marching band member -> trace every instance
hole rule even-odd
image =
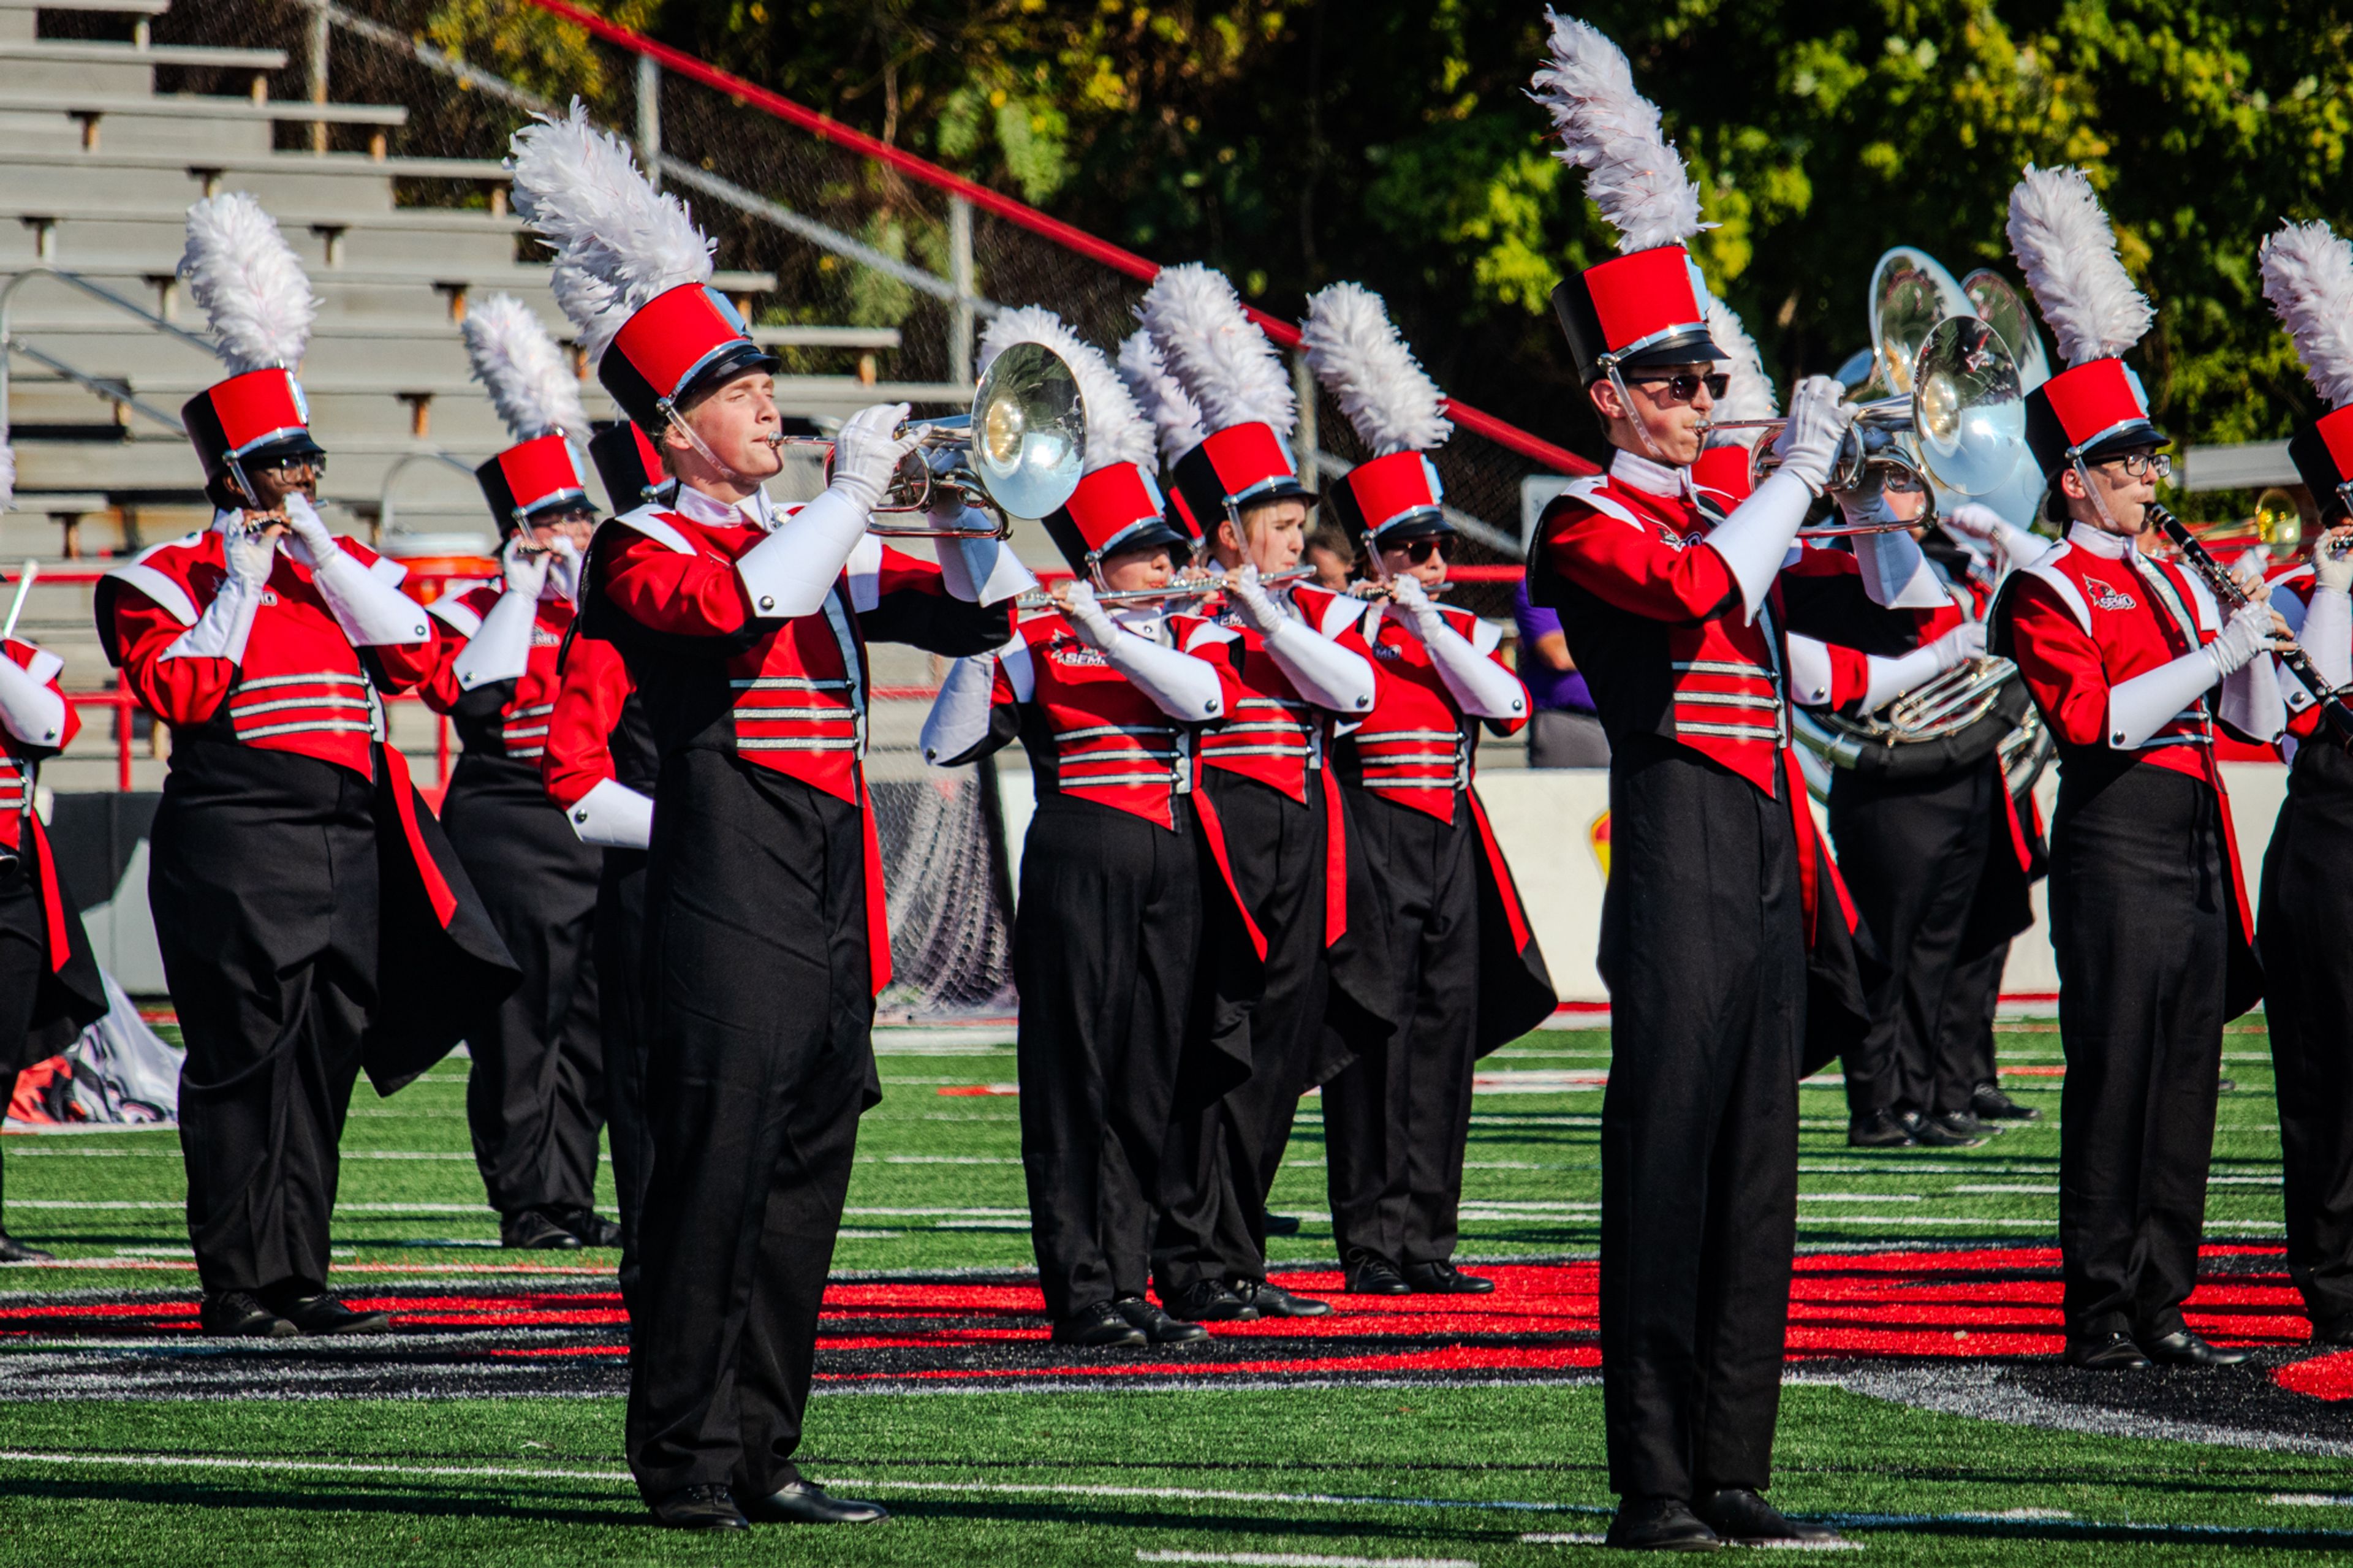
[[[1344,597],[1324,605],[1324,626],[1357,637],[1374,655],[1375,699],[1339,742],[1335,764],[1364,893],[1348,900],[1348,956],[1335,971],[1333,1032],[1352,1059],[1324,1085],[1327,1170],[1335,1237],[1352,1293],[1486,1293],[1493,1283],[1453,1266],[1475,1058],[1543,1023],[1557,1004],[1552,983],[1472,781],[1479,730],[1514,734],[1529,719],[1527,690],[1499,657],[1500,632],[1467,611],[1436,604],[1457,536],[1440,504],[1442,490],[1431,456],[1451,432],[1438,391],[1393,326],[1379,298],[1344,283],[1313,297],[1302,344],[1312,370],[1374,455],[1339,479],[1327,495],[1333,514],[1364,547],[1384,593],[1369,605]]]
[[[901,434],[904,406],[862,410],[839,430],[829,488],[804,508],[777,508],[761,486],[782,468],[769,355],[709,282],[712,248],[677,198],[652,191],[620,142],[595,131],[579,107],[518,132],[513,151],[518,211],[556,253],[554,285],[616,403],[655,443],[680,488],[673,502],[627,511],[599,530],[586,564],[582,632],[617,644],[638,688],[659,757],[646,887],[648,1083],[654,1156],[647,1203],[626,1441],[633,1475],[659,1522],[680,1528],[741,1528],[748,1519],[858,1523],[885,1517],[876,1505],[831,1499],[794,1467],[813,1362],[818,1312],[851,1169],[858,1118],[880,1095],[871,1041],[874,996],[890,978],[890,938],[862,760],[869,685],[863,643],[879,637],[958,657],[1001,644],[1011,633],[1007,601],[1031,581],[996,540],[959,540],[934,566],[886,548],[867,533],[868,517],[919,436]]]
[[[1047,311],[1033,308],[1000,314],[982,342],[985,357],[1025,340],[1047,343],[1077,373],[1087,415],[1086,472],[1075,494],[1044,522],[1078,579],[1054,595],[1057,611],[1028,617],[1004,649],[960,661],[944,684],[922,735],[926,760],[944,767],[976,760],[1019,735],[1029,756],[1038,798],[1024,850],[1012,955],[1020,1005],[1018,1042],[1023,1157],[1040,1280],[1055,1342],[1091,1348],[1197,1342],[1208,1331],[1146,1300],[1154,1214],[1172,1117],[1180,1100],[1211,1104],[1240,1070],[1227,1062],[1185,1059],[1204,921],[1205,882],[1240,872],[1199,794],[1199,730],[1229,712],[1231,633],[1197,622],[1188,637],[1163,602],[1107,608],[1094,595],[1166,589],[1190,542],[1171,521],[1151,470],[1154,432],[1103,357]]]
[[[2262,994],[2228,805],[2212,745],[2215,717],[2263,739],[2279,731],[2282,707],[2268,647],[2277,620],[2260,602],[2223,619],[2203,581],[2135,547],[2167,459],[2138,382],[2121,359],[2154,317],[2118,262],[2106,216],[2081,171],[2029,169],[2011,195],[2008,232],[2031,289],[2070,366],[2028,395],[2028,442],[2050,484],[2047,514],[2066,526],[2064,543],[2010,577],[1996,606],[1994,649],[2016,661],[2058,745],[2062,782],[2052,828],[2049,908],[2060,982],[2060,1029],[2068,1068],[2063,1097],[2060,1226],[2070,1362],[2098,1369],[2235,1363],[2244,1352],[2218,1351],[2187,1329],[2180,1309],[2196,1281],[2223,1024]]]
[[[1153,1268],[1157,1291],[1177,1319],[1321,1316],[1331,1310],[1265,1281],[1265,1208],[1302,1094],[1318,1080],[1329,945],[1347,929],[1345,828],[1325,751],[1331,716],[1358,719],[1372,708],[1375,680],[1367,654],[1348,626],[1356,604],[1307,584],[1260,584],[1300,563],[1314,496],[1294,475],[1288,442],[1297,417],[1288,373],[1223,276],[1196,263],[1161,270],[1138,311],[1166,369],[1202,414],[1202,425],[1168,443],[1174,510],[1204,538],[1227,587],[1208,618],[1227,633],[1242,687],[1226,717],[1198,737],[1196,810],[1219,826],[1235,900],[1209,899],[1205,909],[1202,1049],[1247,1068],[1243,1081],[1207,1105],[1180,1104],[1165,1165]]]
[[[63,660],[12,631],[0,644],[0,1120],[4,1120],[20,1072],[65,1051],[84,1027],[104,1016],[110,1005],[73,900],[61,881],[36,803],[38,763],[67,747],[79,730],[79,715],[58,684]],[[0,1225],[0,1264],[49,1260],[54,1255],[12,1238]],[[13,450],[0,445],[0,513],[8,510],[15,471]]]
[[[541,778],[557,681],[557,651],[574,621],[578,568],[594,521],[573,437],[588,429],[575,378],[538,317],[512,295],[495,294],[470,310],[461,329],[474,372],[518,441],[476,470],[501,538],[501,580],[439,599],[429,609],[442,624],[440,665],[422,689],[428,705],[454,718],[464,747],[440,810],[443,825],[524,976],[491,1018],[471,1032],[466,1108],[477,1162],[506,1247],[556,1248],[617,1245],[619,1228],[596,1213],[593,1195],[605,1100],[592,924],[601,853],[580,839],[547,796]]]
[[[351,1310],[326,1289],[340,1133],[361,1068],[385,1094],[428,1067],[517,982],[504,945],[385,732],[382,692],[408,690],[431,675],[440,652],[429,616],[398,589],[402,568],[328,531],[311,504],[324,460],[293,375],[317,309],[299,264],[269,217],[248,195],[229,193],[193,205],[180,272],[207,312],[232,374],[182,409],[217,513],[209,530],[147,549],[101,581],[95,598],[99,634],[142,703],[174,731],[170,772],[153,830],[150,896],[166,977],[186,1047],[179,1101],[190,1232],[204,1292],[200,1324],[211,1335],[384,1332],[385,1314]]]
[[[2345,869],[2353,860],[2353,756],[2333,741],[2317,705],[2298,681],[2288,686],[2293,750],[2289,786],[2263,860],[2257,930],[2266,976],[2265,1005],[2281,1123],[2288,1268],[2306,1302],[2315,1343],[2353,1344],[2353,1071],[2348,1071],[2347,1020],[2353,1017],[2353,973],[2343,950],[2353,898]],[[2307,565],[2281,580],[2272,602],[2297,629],[2299,642],[2325,680],[2341,689],[2353,681],[2353,244],[2314,223],[2284,225],[2261,248],[2263,286],[2329,411],[2295,432],[2289,449],[2319,510],[2322,530]]]
[[[1726,516],[1692,479],[1715,399],[1729,387],[1682,240],[1699,227],[1698,195],[1616,47],[1583,22],[1553,16],[1550,64],[1535,78],[1573,166],[1588,170],[1588,194],[1620,235],[1620,252],[1559,285],[1553,300],[1613,456],[1606,475],[1573,482],[1544,516],[1531,569],[1535,599],[1556,605],[1611,742],[1612,861],[1598,953],[1618,1041],[1603,1108],[1600,1313],[1609,1482],[1622,1499],[1608,1542],[1622,1548],[1708,1550],[1721,1540],[1812,1541],[1831,1532],[1788,1521],[1758,1494],[1768,1483],[1796,1224],[1797,1082],[1802,1065],[1851,1047],[1866,1017],[1846,894],[1813,823],[1789,741],[1785,629],[1868,647],[1885,622],[1864,595],[1912,585],[1904,535],[1884,535],[1875,570],[1863,574],[1789,552],[1852,419],[1829,377],[1799,383],[1775,448],[1780,466]]]
[[[597,1031],[602,1043],[606,1118],[619,1223],[618,1285],[634,1328],[642,1268],[640,1229],[653,1151],[646,1108],[648,1037],[644,1004],[644,887],[658,759],[641,700],[619,651],[608,641],[577,635],[578,621],[558,654],[558,684],[549,721],[542,772],[546,791],[581,842],[602,852],[594,913],[591,960],[597,973]],[[627,420],[592,437],[589,450],[612,506],[622,511],[670,500],[676,487],[662,472],[659,454],[637,425]]]

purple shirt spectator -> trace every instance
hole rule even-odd
[[[1596,711],[1584,677],[1578,672],[1556,670],[1534,651],[1538,638],[1561,632],[1560,621],[1555,611],[1532,605],[1525,575],[1514,587],[1514,616],[1519,639],[1518,674],[1529,691],[1535,709],[1575,711],[1590,714]]]

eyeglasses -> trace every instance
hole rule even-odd
[[[1705,386],[1712,399],[1723,399],[1728,387],[1729,374],[1723,373],[1706,374],[1683,373],[1669,376],[1635,378],[1634,384],[1647,387],[1662,385],[1667,388],[1670,400],[1679,402],[1693,402],[1702,385]]]
[[[302,475],[323,476],[327,464],[323,455],[291,458],[256,466],[255,472],[284,480]]]
[[[2149,477],[2158,480],[2168,479],[2172,472],[2172,462],[2169,455],[2158,453],[2132,453],[2103,462],[2102,467],[2113,466],[2122,469],[2125,475],[2133,479]]]
[[[1427,564],[1434,555],[1443,561],[1451,562],[1457,542],[1455,536],[1450,534],[1426,537],[1411,541],[1398,547],[1413,565]]]

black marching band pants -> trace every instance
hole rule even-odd
[[[1207,790],[1220,818],[1233,881],[1269,946],[1262,963],[1214,864],[1204,864],[1204,958],[1197,982],[1196,1032],[1206,1036],[1199,1048],[1248,1066],[1249,1078],[1204,1107],[1179,1103],[1163,1161],[1159,1223],[1153,1252],[1154,1282],[1164,1299],[1203,1279],[1263,1279],[1265,1201],[1279,1172],[1324,1022],[1326,824],[1321,777],[1309,773],[1307,805],[1256,780],[1205,769]]]
[[[191,1239],[204,1290],[304,1296],[322,1289],[329,1271],[329,1236],[339,1171],[338,1146],[376,997],[382,854],[407,854],[405,843],[380,846],[369,781],[316,759],[209,741],[183,731],[152,831],[150,896],[164,972],[185,1045],[178,1106]]]
[[[1113,807],[1042,792],[1025,842],[1012,952],[1019,1009],[1017,1045],[1022,1152],[1037,1260],[1049,1318],[1060,1322],[1081,1310],[1145,1292],[1155,1192],[1184,1052],[1201,930],[1203,895],[1191,806],[1180,798],[1174,832]]]
[[[689,1485],[730,1485],[739,1499],[757,1498],[798,1478],[791,1458],[800,1439],[821,1301],[850,1174],[859,1116],[876,1098],[861,809],[798,781],[715,751],[690,747],[664,759],[646,887],[647,1109],[655,1152],[642,1228],[626,1443],[631,1470],[649,1502]]]
[[[1796,1226],[1797,1084],[1806,1014],[1806,943],[1798,847],[1788,804],[1672,742],[1633,738],[1612,754],[1612,866],[1603,909],[1599,967],[1610,994],[1614,1050],[1603,1110],[1599,1313],[1609,1486],[1621,1495],[1693,1498],[1715,1488],[1767,1486],[1779,1391]]]
[[[2318,1331],[2353,1327],[2353,965],[2346,954],[2353,921],[2353,757],[2331,742],[2325,731],[2299,747],[2263,868],[2259,930],[2284,1154],[2284,1191],[2288,1268]]]
[[[1881,1110],[1934,1115],[1967,1110],[1975,1084],[1985,955],[1966,951],[1970,921],[1990,854],[2010,852],[2007,839],[1997,841],[2003,776],[1991,758],[1919,781],[1882,781],[1843,768],[1834,774],[1828,812],[1840,864],[1862,923],[1879,942],[1887,971],[1870,996],[1870,1032],[1842,1063],[1849,1110],[1857,1116]]]
[[[590,952],[602,850],[579,842],[565,813],[547,799],[538,769],[528,762],[470,753],[459,763],[440,816],[444,830],[505,945],[522,971],[521,984],[468,1038],[471,1059],[465,1099],[474,1152],[491,1205],[503,1216],[535,1211],[561,1219],[593,1207],[599,1134],[605,1118],[604,1067],[598,1033],[598,973]]]
[[[647,852],[634,849],[604,849],[594,916],[593,964],[599,974],[596,994],[603,1058],[607,1136],[622,1242],[617,1281],[634,1328],[642,1263],[641,1226],[654,1152],[646,1105],[649,1037],[645,1001],[644,940]]]
[[[1403,1022],[1395,1032],[1363,1027],[1353,1061],[1323,1087],[1328,1187],[1336,1244],[1344,1265],[1360,1256],[1398,1266],[1451,1260],[1456,1241],[1476,1047],[1480,947],[1478,883],[1479,834],[1461,793],[1450,822],[1353,786],[1344,791],[1349,812],[1347,828],[1376,871],[1384,900],[1379,910],[1351,909],[1350,941],[1372,945],[1394,998],[1386,1009]]]
[[[28,1038],[42,974],[50,961],[46,917],[40,895],[30,880],[34,867],[29,858],[0,857],[0,1121],[4,1121],[21,1069],[37,1064],[26,1058],[31,1048]],[[0,1179],[0,1230],[5,1230],[5,1181]]]
[[[2068,1331],[2078,1338],[2116,1332],[2161,1336],[2184,1328],[2180,1309],[2194,1284],[2215,1118],[2232,912],[2231,875],[2215,790],[2200,780],[2146,763],[2082,773],[2064,762],[2052,830],[2048,907],[2060,985],[2060,1026],[2067,1071],[2063,1089],[2060,1216],[2064,1310]]]

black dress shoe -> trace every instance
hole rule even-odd
[[[733,1500],[730,1489],[723,1485],[703,1484],[681,1488],[654,1501],[649,1507],[658,1523],[669,1528],[686,1530],[738,1530],[747,1528],[748,1521]]]
[[[255,1337],[280,1339],[295,1337],[301,1331],[290,1321],[264,1307],[252,1294],[241,1290],[206,1294],[202,1300],[199,1315],[201,1332],[211,1337]]]
[[[0,1230],[0,1263],[43,1262],[55,1260],[55,1254],[26,1244]]]
[[[1708,1552],[1720,1550],[1725,1542],[1680,1499],[1659,1497],[1638,1497],[1624,1499],[1609,1526],[1604,1543],[1609,1548],[1625,1551]]]
[[[392,1330],[392,1319],[384,1311],[363,1312],[353,1310],[329,1291],[280,1301],[278,1311],[304,1335],[320,1336],[389,1333]]]
[[[1266,1236],[1289,1236],[1298,1234],[1302,1228],[1303,1221],[1299,1216],[1267,1213],[1262,1217],[1262,1234]]]
[[[749,1503],[748,1516],[762,1522],[819,1524],[855,1524],[882,1521],[890,1518],[885,1509],[872,1502],[833,1498],[813,1482],[797,1479]]]
[[[1209,1338],[1208,1331],[1198,1323],[1180,1321],[1170,1317],[1156,1305],[1140,1297],[1124,1297],[1111,1303],[1114,1310],[1152,1344],[1185,1344],[1203,1342]]]
[[[1902,1117],[1902,1123],[1915,1146],[1936,1148],[1973,1147],[1983,1142],[1983,1129],[1972,1119],[1962,1123],[1948,1116],[1926,1116],[1915,1111],[1905,1111]]]
[[[1351,1258],[1345,1271],[1345,1290],[1350,1294],[1382,1296],[1399,1296],[1412,1293],[1412,1288],[1395,1266],[1386,1260],[1359,1253]]]
[[[1972,1091],[1969,1110],[1982,1121],[2041,1120],[2042,1112],[2038,1109],[2023,1105],[2014,1100],[1993,1080],[1976,1085]]]
[[[2150,1364],[2147,1357],[2129,1334],[2117,1331],[2099,1335],[2071,1336],[2064,1359],[2071,1365],[2088,1370],[2109,1371],[2143,1370]]]
[[[557,1225],[572,1235],[583,1247],[618,1248],[622,1243],[621,1230],[617,1223],[603,1216],[591,1208],[568,1211],[558,1218]]]
[[[537,1210],[527,1210],[502,1217],[501,1225],[501,1247],[512,1249],[568,1250],[580,1248],[582,1240],[547,1214]]]
[[[1491,1294],[1496,1287],[1492,1279],[1464,1273],[1446,1260],[1406,1264],[1401,1274],[1415,1293],[1460,1294]]]
[[[1910,1147],[1914,1142],[1911,1132],[1891,1110],[1883,1108],[1851,1117],[1847,1142],[1852,1148]]]
[[[2145,1338],[2140,1342],[2147,1355],[2155,1362],[2171,1365],[2213,1367],[2240,1365],[2251,1359],[2251,1351],[2218,1348],[2185,1329],[2163,1335]]]
[[[1111,1302],[1101,1302],[1080,1310],[1053,1326],[1051,1336],[1053,1342],[1082,1348],[1142,1348],[1146,1342],[1144,1333],[1128,1321]]]
[[[1837,1531],[1825,1526],[1799,1522],[1788,1519],[1751,1488],[1725,1488],[1702,1495],[1694,1510],[1699,1518],[1722,1539],[1751,1545],[1778,1542],[1828,1543],[1841,1539]]]
[[[1294,1318],[1328,1316],[1334,1310],[1328,1301],[1301,1297],[1264,1280],[1237,1280],[1231,1283],[1235,1293],[1265,1318]]]
[[[1204,1279],[1180,1288],[1172,1296],[1164,1292],[1163,1300],[1170,1316],[1193,1322],[1255,1321],[1261,1313],[1222,1279]]]

